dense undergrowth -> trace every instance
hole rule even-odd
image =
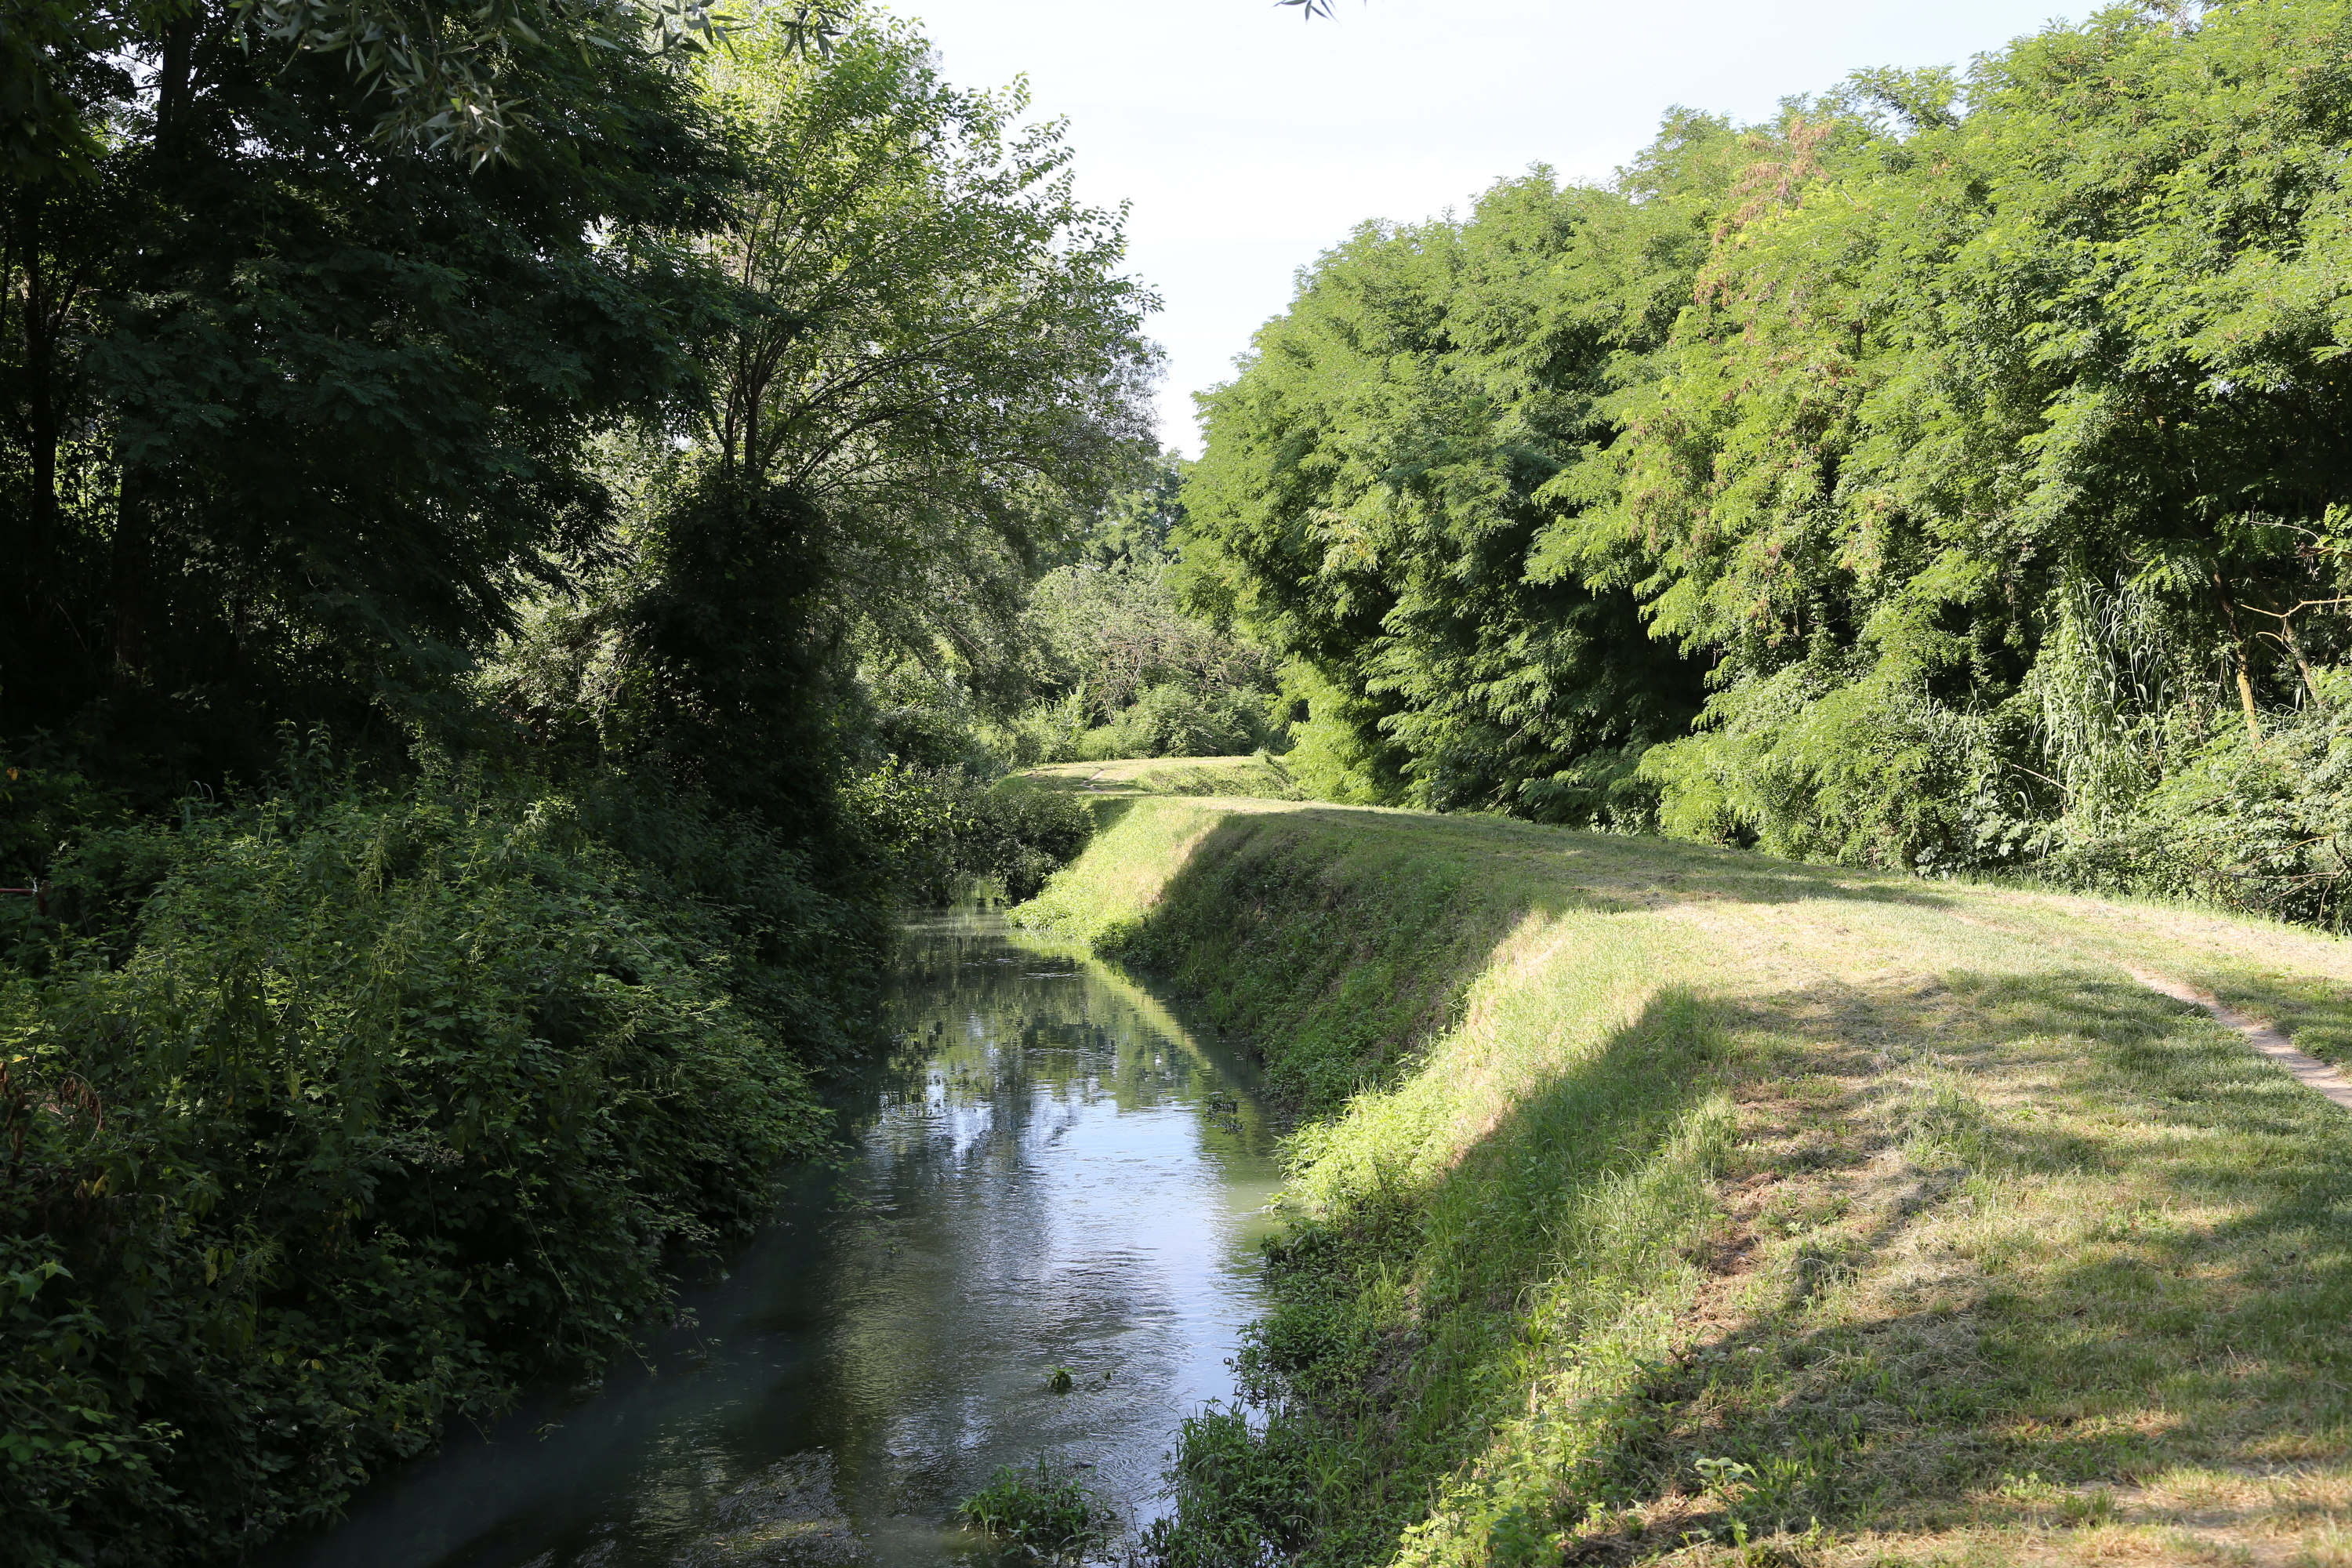
[[[2123,964],[2155,966],[2281,1018],[2308,1047],[2341,1047],[2352,962],[2333,940],[2182,910],[1823,868],[1684,845],[1455,817],[1267,803],[1139,798],[1113,806],[1107,830],[1024,915],[1160,971],[1255,1043],[1299,1122],[1289,1147],[1291,1225],[1266,1258],[1272,1305],[1238,1357],[1236,1399],[1189,1422],[1171,1475],[1175,1508],[1146,1543],[1163,1564],[1541,1563],[1649,1559],[1881,1564],[2333,1552],[2352,1504],[2343,1346],[2313,1328],[2352,1306],[2352,1259],[2330,1215],[2352,1195],[2352,1126],[2206,1019],[2135,984]]]
[[[189,801],[176,823],[125,814],[79,781],[16,769],[20,832],[72,830],[32,897],[7,903],[0,989],[0,1550],[11,1563],[191,1561],[243,1552],[289,1525],[323,1521],[377,1466],[427,1447],[450,1418],[496,1415],[530,1377],[593,1375],[671,1307],[678,1278],[768,1215],[778,1164],[818,1148],[827,1131],[808,1076],[855,1053],[897,899],[953,892],[978,879],[1025,892],[1085,840],[1085,810],[1046,791],[989,791],[886,768],[848,796],[869,846],[864,893],[757,823],[662,782],[607,771],[564,784],[438,763],[398,784],[363,785],[314,741],[270,789],[222,805]]]
[[[19,930],[5,987],[6,1321],[0,1379],[8,1558],[142,1562],[240,1551],[286,1524],[323,1519],[374,1465],[427,1446],[448,1416],[496,1414],[526,1374],[598,1368],[668,1305],[678,1270],[761,1215],[775,1163],[814,1147],[824,1126],[800,1065],[840,1049],[843,997],[807,989],[845,970],[795,962],[804,943],[871,936],[796,876],[789,856],[746,854],[750,826],[670,810],[655,826],[623,803],[445,771],[381,793],[331,780],[162,824],[91,832],[50,870],[47,933]]]

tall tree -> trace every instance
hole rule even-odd
[[[1530,574],[1531,557],[1548,521],[1576,502],[1559,486],[1588,450],[1617,434],[1614,401],[1663,342],[1706,242],[1706,205],[1686,188],[1721,180],[1727,133],[1718,121],[1686,118],[1621,191],[1559,187],[1542,172],[1496,185],[1466,221],[1360,230],[1309,273],[1289,313],[1265,328],[1240,377],[1205,399],[1209,447],[1186,489],[1188,556],[1224,585],[1256,631],[1297,661],[1292,684],[1307,710],[1300,763],[1328,789],[1360,798],[1508,809],[1579,821],[1613,813],[1610,786],[1624,770],[1623,752],[1680,732],[1698,704],[1696,671],[1645,636],[1630,581]]]
[[[449,678],[508,620],[516,588],[591,546],[609,506],[585,455],[594,431],[659,405],[690,379],[678,341],[679,312],[701,287],[667,235],[717,224],[730,191],[730,162],[660,39],[622,29],[584,48],[579,27],[541,35],[519,23],[499,43],[499,90],[530,105],[506,119],[492,159],[385,114],[384,83],[336,53],[262,39],[247,7],[177,0],[89,12],[35,61],[5,59],[10,93],[39,102],[15,124],[9,201],[0,217],[0,496],[27,541],[0,566],[0,733],[78,729],[156,760],[160,784],[250,763],[269,718],[334,712],[357,724],[387,709],[404,722],[445,701]]]
[[[619,605],[638,723],[713,787],[752,792],[779,811],[816,794],[824,683],[856,649],[985,671],[1003,647],[1041,551],[1058,545],[1133,468],[1146,439],[1140,395],[1157,362],[1139,328],[1154,300],[1122,272],[1121,217],[1076,202],[1061,125],[1021,126],[1022,93],[960,91],[939,79],[927,41],[909,25],[871,16],[851,20],[821,57],[800,49],[786,18],[769,16],[703,60],[699,100],[745,161],[745,196],[709,235],[677,237],[734,287],[735,310],[702,344],[704,401],[679,428],[684,448],[663,455],[637,539],[642,559]]]

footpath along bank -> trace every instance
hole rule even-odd
[[[2152,991],[2135,972],[2213,994],[2328,1063],[2352,1063],[2352,947],[2321,933],[2160,906],[1940,883],[1502,821],[1213,795],[1218,765],[1191,765],[1173,797],[1088,767],[1040,771],[1040,783],[1092,789],[1103,825],[1093,845],[1018,917],[1171,978],[1255,1046],[1300,1121],[1290,1141],[1289,1232],[1269,1255],[1276,1310],[1254,1328],[1236,1365],[1254,1414],[1213,1409],[1187,1426],[1173,1515],[1154,1544],[1180,1565],[1715,1561],[1906,1563],[2048,1561],[2352,1562],[2352,1115],[2302,1086],[2200,1007]]]

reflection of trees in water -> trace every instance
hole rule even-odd
[[[1229,1065],[1214,1061],[1166,1005],[1110,965],[988,919],[949,918],[909,930],[903,942],[890,1018],[900,1044],[894,1055],[912,1075],[923,1071],[961,1091],[992,1079],[1005,1091],[1108,1092],[1123,1110],[1149,1109],[1171,1101],[1203,1106],[1212,1152],[1264,1151],[1270,1132],[1260,1107],[1231,1090]],[[912,1082],[893,1082],[897,1093],[912,1092]]]
[[[1264,1146],[1265,1128],[1207,1109],[1213,1097],[1230,1104],[1224,1078],[1167,1013],[1093,961],[1012,944],[998,930],[942,923],[907,933],[888,1020],[901,1041],[876,1106],[857,1128],[824,1261],[835,1328],[808,1394],[831,1409],[844,1488],[861,1511],[903,1506],[928,1512],[947,1489],[969,1483],[967,1457],[999,1448],[1012,1431],[1032,1449],[1074,1440],[1087,1401],[1041,1402],[1032,1383],[1074,1345],[1152,1344],[1155,1328],[1182,1316],[1170,1282],[1151,1269],[1112,1267],[1068,1232],[1070,1183],[1024,1168],[1086,1114],[1194,1107],[1202,1116],[1184,1158],[1207,1157],[1206,1179],[1221,1182],[1230,1154]]]

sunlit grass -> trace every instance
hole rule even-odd
[[[1073,763],[1042,765],[1017,775],[1045,787],[1119,795],[1144,794],[1185,796],[1242,796],[1279,800],[1299,800],[1305,795],[1280,758],[1262,753],[1252,755],[1196,758],[1125,759],[1097,763]]]
[[[1029,911],[1030,918],[1159,967],[1256,1041],[1301,1121],[1291,1142],[1291,1234],[1271,1260],[1276,1301],[1239,1363],[1265,1408],[1249,1423],[1212,1411],[1193,1426],[1163,1557],[1202,1566],[1274,1552],[1305,1563],[1542,1563],[1683,1557],[1694,1562],[2352,1561],[2352,1118],[2303,1089],[2208,1017],[2136,984],[2125,963],[2180,976],[2274,1020],[2319,1056],[2347,1015],[2347,952],[2333,938],[2185,910],[1893,878],[1497,821],[1266,803],[1139,798]]]

